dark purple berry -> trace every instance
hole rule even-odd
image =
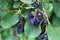
[[[47,25],[48,23],[47,19],[46,21],[45,19],[43,22],[43,25]]]
[[[43,15],[39,10],[37,10],[36,15],[39,19],[39,20],[42,19]]]
[[[24,31],[24,29],[22,28],[18,28],[18,34],[22,34]]]
[[[32,13],[29,13],[28,16],[28,18],[33,18],[34,17]]]
[[[34,2],[33,6],[36,8],[40,7],[38,6],[40,5],[36,2]]]
[[[22,25],[21,24],[17,24],[17,27],[20,28],[21,28]]]
[[[40,22],[39,18],[36,16],[35,19],[37,22]]]
[[[40,39],[44,40],[42,39],[48,39],[48,35],[46,34],[40,34],[39,38],[40,36]]]
[[[29,21],[31,24],[34,24],[35,20],[34,18],[30,18]]]
[[[34,18],[30,18],[30,20],[29,20],[32,25],[37,26],[39,25],[39,20]]]
[[[20,17],[20,22],[25,22],[25,21],[24,17]]]

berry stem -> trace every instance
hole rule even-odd
[[[39,5],[40,0],[36,0],[38,3]]]
[[[43,7],[44,14],[43,14],[46,18],[48,22],[48,24],[50,24],[47,13],[45,9]]]
[[[14,33],[13,28],[10,28],[10,34],[13,35],[14,35]]]

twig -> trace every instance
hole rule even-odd
[[[43,7],[44,13],[45,14],[43,14],[46,18],[48,22],[49,25],[50,23],[48,17],[48,16],[45,9]]]

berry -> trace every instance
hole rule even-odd
[[[34,24],[35,20],[34,18],[30,18],[29,20],[31,24]]]
[[[22,28],[18,28],[18,34],[20,34],[24,32],[24,29]]]
[[[30,18],[30,20],[29,20],[32,25],[37,26],[39,25],[39,20],[35,18]]]
[[[39,36],[41,40],[44,39],[48,39],[48,35],[46,34],[40,34],[40,36]]]
[[[36,16],[35,19],[37,22],[40,22],[39,18]]]
[[[17,24],[17,27],[20,28],[21,28],[21,24]]]
[[[35,18],[34,24],[32,25],[37,26],[38,26],[40,21],[39,20],[38,18]]]
[[[24,17],[20,17],[20,22],[25,22],[25,21]]]
[[[44,25],[47,25],[48,23],[47,19],[46,21],[45,19],[43,22]]]
[[[30,14],[29,12],[28,17],[29,18],[33,18],[34,17],[31,12]]]
[[[39,20],[42,19],[43,15],[41,12],[40,13],[38,9],[36,15],[39,19]]]
[[[36,8],[40,7],[38,6],[40,5],[36,2],[34,2],[33,6]]]

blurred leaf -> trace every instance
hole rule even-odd
[[[7,10],[1,10],[0,13],[0,19],[2,19],[6,14],[7,16],[8,12]]]
[[[24,26],[26,36],[31,37],[38,37],[41,31],[40,27],[37,28],[32,25],[28,22],[26,22],[25,24],[25,28]]]
[[[3,38],[9,37],[10,35],[10,30],[8,29],[4,29],[6,30],[3,30],[2,34]]]
[[[54,17],[53,21],[52,21],[54,25],[59,26],[60,26],[60,18],[56,17]]]
[[[5,40],[17,40],[17,37],[16,37],[12,35],[13,36],[10,36],[4,39]]]
[[[35,8],[31,5],[27,6],[29,7],[25,7],[25,9],[30,9]]]
[[[23,0],[25,1],[21,0],[23,3],[27,4],[31,4],[37,0]]]
[[[5,28],[3,29],[8,28],[9,28],[16,24],[19,20],[19,16],[18,13],[12,13],[12,12],[8,14],[2,19],[1,24],[2,28]]]
[[[15,0],[13,1],[17,1],[19,0]]]
[[[60,36],[60,30],[59,32],[60,27],[55,27],[57,26],[51,27],[53,26],[49,25],[47,27],[47,32],[49,40],[59,40],[60,39],[59,34]]]
[[[20,6],[20,2],[14,2],[13,7],[14,8],[19,8]]]
[[[44,7],[47,12],[49,18],[50,17],[52,13],[51,13],[53,9],[53,7],[52,3],[44,2],[43,7],[44,5]]]
[[[29,37],[28,36],[28,40],[36,40],[35,36],[34,38],[30,37]]]
[[[19,34],[17,32],[17,36],[21,39],[19,40],[24,40],[26,37],[25,33]]]
[[[25,33],[23,33],[22,35],[21,33],[20,39],[23,40],[26,38]]]
[[[4,8],[7,7],[8,3],[9,2],[3,1],[1,1],[0,4],[0,8]]]
[[[25,11],[22,11],[25,18],[29,17],[28,16],[28,12],[29,13],[31,12],[28,10],[26,10],[22,9]]]
[[[2,36],[0,32],[0,40],[2,40]]]
[[[55,2],[53,3],[54,7],[54,11],[57,17],[60,17],[60,2]]]

